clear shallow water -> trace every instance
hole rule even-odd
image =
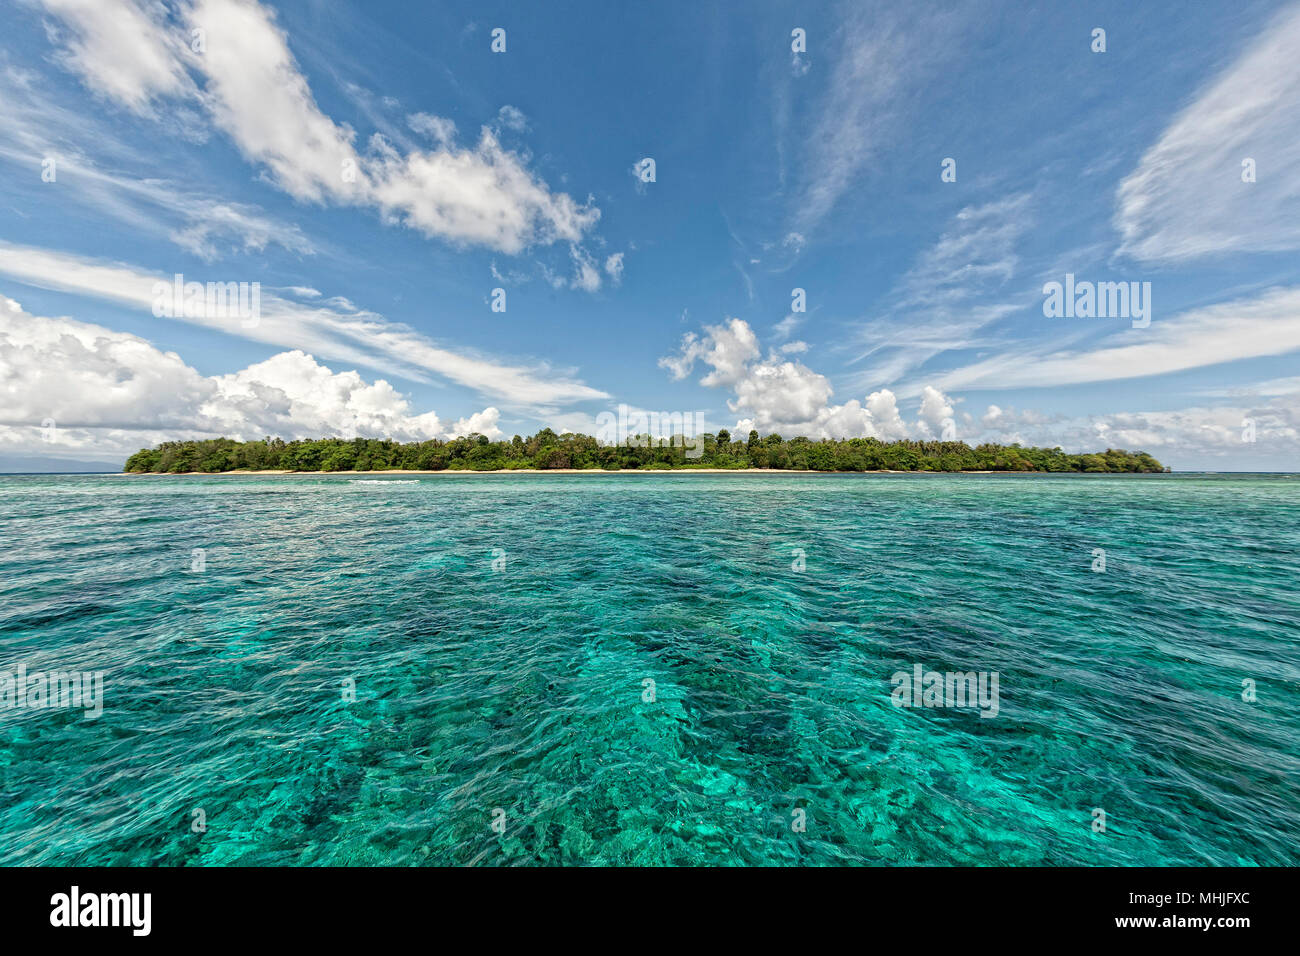
[[[429,477],[389,487],[342,477],[0,477],[0,669],[105,671],[104,715],[88,722],[78,710],[0,709],[0,864],[1297,864],[1300,856],[1300,479],[1271,477],[654,475]],[[974,709],[893,707],[890,675],[919,663],[929,670],[999,672],[1000,713],[983,720]],[[192,548],[206,549],[206,571],[191,572]],[[1094,807],[1107,811],[1107,833],[1092,832]],[[1092,572],[1093,548],[1106,549],[1106,572]],[[1257,681],[1258,702],[1241,700],[1245,678]],[[193,809],[203,808],[208,831],[191,832]],[[493,808],[505,810],[505,835],[492,831]],[[793,809],[806,811],[807,832],[792,831]],[[642,701],[644,679],[655,681],[655,702]],[[795,548],[805,551],[806,570],[792,571]]]

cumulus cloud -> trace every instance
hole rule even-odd
[[[212,398],[197,409],[207,419],[220,421],[220,433],[247,437],[266,433],[294,438],[327,435],[382,437],[413,440],[444,436],[446,430],[434,412],[411,416],[409,402],[384,379],[368,383],[355,371],[335,372],[317,362],[312,356],[297,350],[276,355],[235,373],[213,379],[216,390]]]
[[[967,416],[962,430],[972,432],[971,442],[988,441],[1052,447],[1057,446],[1074,453],[1112,448],[1147,451],[1168,464],[1196,461],[1206,468],[1217,460],[1226,468],[1239,468],[1242,460],[1267,461],[1292,467],[1300,460],[1300,382],[1281,394],[1268,394],[1269,389],[1241,389],[1234,402],[1169,410],[1121,412],[1081,416],[1051,414],[1032,409],[1020,410],[990,405],[981,417]]]
[[[482,434],[494,440],[502,438],[503,434],[498,425],[500,414],[499,410],[494,407],[489,407],[481,411],[474,413],[453,423],[448,430],[450,437],[459,437],[471,434]]]
[[[773,351],[764,358],[752,328],[741,319],[733,318],[722,324],[705,327],[702,334],[686,333],[677,352],[659,360],[675,379],[684,379],[700,363],[710,368],[699,381],[704,386],[729,388],[728,408],[739,415],[736,430],[818,438],[871,437],[892,440],[916,435],[928,438],[927,425],[940,411],[951,417],[952,410],[946,397],[932,388],[926,394],[919,422],[911,429],[903,422],[894,393],[886,388],[873,392],[862,401],[856,399],[840,404],[832,404],[833,389],[828,378],[800,362],[787,359],[782,353]]]
[[[958,412],[960,403],[942,388],[927,384],[920,389],[914,418],[900,407],[900,399],[890,388],[876,388],[864,398],[835,403],[829,378],[775,350],[764,356],[756,336],[744,320],[734,319],[684,336],[678,351],[659,360],[675,379],[684,379],[701,364],[707,369],[700,384],[729,390],[728,408],[738,416],[735,431],[817,438],[875,437],[884,440],[961,440],[973,445],[988,441],[1063,448],[1074,453],[1120,447],[1187,459],[1203,455],[1231,459],[1247,453],[1282,461],[1293,460],[1300,448],[1300,379],[1274,379],[1250,389],[1232,389],[1232,401],[1221,405],[1161,411],[1140,411],[1081,416],[988,405],[982,416]],[[1249,420],[1257,437],[1254,445],[1243,444],[1243,432]]]
[[[732,318],[722,325],[706,327],[702,337],[694,333],[687,333],[683,338],[678,354],[663,357],[659,361],[660,366],[668,369],[675,380],[681,380],[691,372],[696,362],[701,360],[713,369],[700,382],[707,386],[725,386],[735,384],[745,373],[747,364],[760,356],[757,337],[749,325],[741,319]]]
[[[0,418],[11,424],[38,423],[49,417],[63,425],[123,427],[138,424],[156,427],[194,428],[198,408],[216,393],[215,385],[184,363],[174,352],[161,352],[139,337],[68,319],[46,319],[26,314],[16,301],[0,295]]]
[[[492,406],[447,426],[432,412],[413,415],[409,400],[383,379],[367,382],[355,371],[335,372],[300,350],[284,352],[232,374],[204,377],[173,352],[162,351],[140,337],[67,318],[47,318],[27,314],[17,302],[0,295],[0,421],[13,441],[25,439],[28,451],[38,439],[37,426],[52,419],[63,436],[83,436],[80,445],[99,451],[135,451],[144,433],[150,440],[223,436],[247,440],[270,434],[288,439],[335,435],[391,438],[408,441],[478,432],[500,438],[498,410]]]
[[[936,388],[926,384],[922,392],[922,400],[917,425],[918,431],[927,437],[936,438],[941,437],[947,426],[955,427],[954,409],[950,399]]]
[[[878,437],[887,440],[897,440],[907,437],[907,430],[897,406],[897,399],[893,392],[888,389],[882,389],[872,393],[867,397],[865,409],[873,424]]]

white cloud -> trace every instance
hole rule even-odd
[[[491,130],[484,126],[476,146],[461,149],[444,140],[435,150],[399,153],[376,133],[364,154],[356,148],[354,130],[335,122],[320,109],[272,12],[252,0],[197,0],[179,8],[184,30],[167,24],[163,5],[138,6],[133,0],[46,0],[47,9],[65,22],[76,37],[105,39],[70,47],[67,61],[93,90],[141,110],[154,97],[194,96],[249,161],[265,166],[269,180],[300,201],[375,206],[386,220],[453,243],[483,245],[513,255],[534,244],[579,241],[598,222],[600,210],[562,193],[554,193],[528,170],[519,155],[502,148]],[[205,52],[191,55],[181,43],[189,30],[205,31]],[[450,136],[450,129],[431,118],[415,119],[415,125],[436,135]],[[106,34],[104,22],[125,17],[129,27]],[[202,89],[190,89],[187,67],[203,77]],[[155,64],[145,71],[136,64]]]
[[[352,143],[356,135],[350,128],[338,125],[321,112],[271,13],[255,3],[244,0],[199,0],[183,11],[187,28],[206,31],[206,51],[192,60],[206,81],[201,98],[217,125],[228,133],[245,156],[270,168],[271,179],[296,198],[313,201],[329,198],[360,199],[360,183],[348,183],[344,177],[345,164],[358,158]]]
[[[907,430],[897,406],[897,399],[893,392],[887,389],[882,389],[870,394],[866,401],[866,411],[872,422],[876,424],[875,433],[884,440],[897,440],[907,437]]]
[[[501,107],[498,113],[497,122],[499,126],[517,132],[525,132],[528,128],[527,118],[521,110],[511,105],[506,105]]]
[[[1255,398],[1262,397],[1271,397],[1300,393],[1300,377],[1293,377],[1276,378],[1244,385],[1228,385],[1197,390],[1196,394],[1207,397]]]
[[[0,295],[0,418],[9,424],[38,423],[49,417],[61,425],[127,427],[138,424],[156,427],[194,427],[193,411],[215,393],[215,386],[184,363],[175,353],[163,353],[138,337],[67,319],[46,319],[26,314],[16,301]]]
[[[300,350],[287,351],[228,375],[204,377],[172,352],[162,352],[142,338],[66,318],[45,318],[28,314],[14,301],[0,295],[0,421],[7,429],[0,444],[5,450],[52,451],[40,438],[39,425],[52,418],[64,452],[80,449],[127,454],[140,447],[143,433],[151,443],[169,438],[226,437],[248,440],[270,434],[288,439],[333,436],[387,437],[408,441],[476,432],[499,438],[497,409],[490,407],[445,427],[433,412],[411,415],[410,402],[383,379],[367,382],[355,371],[335,372]]]
[[[725,324],[705,327],[703,338],[690,332],[684,336],[678,355],[661,357],[659,365],[669,370],[675,380],[683,379],[691,372],[697,360],[702,360],[713,368],[700,382],[707,386],[724,386],[736,384],[746,372],[747,363],[761,356],[756,335],[747,323],[737,318],[731,318]]]
[[[577,411],[551,414],[543,419],[545,426],[550,428],[558,434],[571,433],[595,436],[600,426],[595,415],[587,412]]]
[[[409,402],[384,379],[367,384],[356,371],[335,373],[302,351],[283,352],[238,372],[213,379],[217,394],[197,410],[206,418],[221,422],[217,432],[243,438],[267,434],[289,437],[319,437],[324,435],[387,437],[403,440],[419,440],[446,434],[436,414],[409,415]]]
[[[605,261],[605,271],[616,284],[621,281],[624,269],[624,253],[620,252],[609,255]]]
[[[442,347],[413,329],[370,311],[347,311],[325,304],[299,302],[262,290],[260,323],[246,329],[239,318],[201,315],[181,320],[244,338],[286,348],[299,348],[348,363],[388,369],[417,381],[430,381],[430,372],[520,408],[542,408],[609,396],[542,364],[532,367],[506,364]],[[155,282],[172,282],[171,276],[152,275],[119,263],[103,262],[0,241],[0,272],[39,287],[93,296],[152,312]],[[232,281],[238,278],[226,275],[212,281]],[[187,276],[188,281],[209,277]]]
[[[961,305],[991,288],[997,288],[1013,277],[1019,262],[1016,246],[1029,224],[1029,195],[1021,193],[981,205],[964,207],[955,216],[936,244],[924,252],[899,283],[896,294],[899,305],[921,309]]]
[[[788,338],[804,320],[804,316],[791,313],[774,325],[771,331],[774,338],[778,341],[782,341]]]
[[[1240,468],[1243,460],[1295,468],[1300,461],[1300,388],[1285,394],[1250,402],[1169,410],[1125,412],[1086,416],[1068,416],[1031,410],[1019,411],[992,405],[978,421],[968,417],[962,438],[972,444],[983,441],[1052,447],[1059,446],[1071,454],[1115,448],[1146,452],[1175,467],[1194,460],[1204,467]],[[1248,421],[1254,425],[1254,442],[1245,441]]]
[[[463,243],[480,244],[514,255],[533,244],[580,240],[599,220],[600,211],[589,205],[580,205],[567,194],[553,193],[530,173],[517,155],[502,148],[493,133],[485,128],[475,149],[443,149],[431,152],[378,156],[369,161],[360,175],[368,193],[390,221],[398,221],[426,235]]]
[[[183,40],[160,23],[158,17],[160,4],[124,0],[43,0],[46,9],[64,21],[69,32],[60,58],[65,65],[83,75],[91,89],[140,114],[151,115],[155,98],[191,94],[195,89],[180,59],[187,53]]]
[[[1231,458],[1254,452],[1274,457],[1287,457],[1295,465],[1300,448],[1300,396],[1292,395],[1258,405],[1191,408],[1173,411],[1120,413],[1094,418],[1092,424],[1098,437],[1108,447],[1137,448],[1157,454],[1164,450],[1176,453],[1185,453],[1190,450]],[[1254,423],[1256,431],[1254,446],[1248,446],[1243,438],[1248,420]]]
[[[917,431],[929,438],[940,438],[946,425],[955,424],[953,406],[950,399],[936,388],[926,384],[923,389]]]
[[[426,113],[416,113],[407,117],[408,124],[412,130],[429,137],[440,146],[446,146],[454,141],[456,134],[456,127],[453,120]]]
[[[491,439],[496,440],[504,436],[498,426],[500,411],[494,407],[489,407],[484,410],[458,420],[449,428],[450,437],[459,437],[475,433],[482,434]]]
[[[596,262],[591,256],[575,244],[570,250],[575,270],[574,277],[570,283],[571,287],[594,293],[600,289],[602,282],[600,272]]]
[[[1040,387],[1145,377],[1251,358],[1286,354],[1300,349],[1300,287],[1269,290],[1255,298],[1217,304],[1153,322],[1148,329],[1125,329],[1091,350],[1080,351],[1029,349],[1003,354],[936,376],[940,388],[957,389]]]
[[[241,204],[189,197],[154,184],[149,184],[152,188],[152,199],[160,205],[170,206],[188,218],[185,224],[168,235],[175,243],[207,261],[216,260],[227,247],[244,252],[262,252],[272,243],[299,254],[314,254],[315,249],[296,225],[287,224],[265,216],[257,208]]]
[[[828,380],[800,363],[788,361],[774,361],[770,359],[748,366],[746,374],[733,383],[735,398],[728,403],[732,411],[749,413],[763,431],[777,430],[788,423],[813,423],[826,412],[832,389]]]
[[[1295,68],[1296,51],[1300,48],[1300,7],[1292,4],[1277,15],[1258,38],[1181,111],[1118,189],[1115,223],[1123,238],[1121,252],[1145,261],[1175,261],[1228,252],[1286,251],[1300,248],[1300,71]],[[1249,158],[1256,162],[1256,183],[1242,182],[1242,161]]]
[[[900,415],[895,394],[886,388],[873,392],[862,402],[854,399],[840,405],[831,404],[833,389],[828,378],[799,362],[787,360],[775,352],[762,359],[756,335],[745,321],[735,318],[716,326],[706,326],[702,335],[686,333],[676,354],[662,358],[659,364],[679,380],[689,375],[698,361],[711,368],[699,381],[705,386],[730,388],[729,410],[741,415],[735,429],[742,434],[753,428],[765,434],[777,432],[788,438],[800,436],[811,438],[874,437],[890,440],[923,433],[924,422],[943,409],[952,414],[946,397],[931,389],[922,408],[922,419],[914,430],[907,427]]]

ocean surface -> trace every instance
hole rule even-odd
[[[1300,478],[1275,476],[659,475],[0,477],[0,672],[102,672],[102,714],[33,704],[0,709],[0,863],[85,865],[1292,864],[1300,863]],[[996,707],[920,705],[893,677],[934,671],[998,675]]]

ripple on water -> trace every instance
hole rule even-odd
[[[0,521],[19,546],[0,552],[0,668],[104,670],[105,711],[96,721],[71,710],[0,709],[0,863],[89,864],[1296,864],[1299,827],[1300,499],[1289,476],[748,476],[667,474],[576,476],[0,478]],[[920,663],[928,670],[999,673],[999,711],[893,707],[891,675]],[[1106,809],[1107,833],[1092,832],[1093,808]],[[1095,548],[1105,549],[1106,572],[1092,572]],[[505,811],[504,835],[490,828],[496,808]],[[1257,701],[1242,700],[1243,680],[1255,681]],[[208,829],[190,829],[197,809]]]

